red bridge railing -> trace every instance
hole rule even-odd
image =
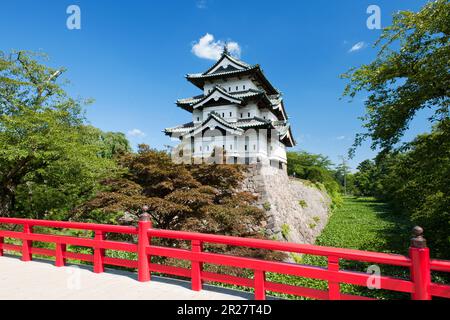
[[[67,222],[4,218],[0,218],[0,225],[23,225],[22,231],[0,230],[0,257],[7,251],[21,252],[23,261],[31,261],[33,255],[55,257],[55,266],[60,267],[64,266],[67,260],[77,260],[91,262],[95,273],[104,272],[104,265],[110,265],[138,269],[138,281],[145,282],[150,281],[152,272],[191,278],[192,290],[200,291],[204,282],[216,282],[254,288],[255,299],[262,300],[266,298],[266,292],[276,292],[323,300],[366,300],[371,298],[341,293],[340,284],[349,284],[365,286],[373,279],[373,275],[340,269],[340,259],[405,267],[410,269],[410,280],[384,276],[378,277],[379,288],[399,292],[410,293],[413,300],[431,300],[432,296],[450,298],[450,286],[432,283],[430,271],[450,272],[450,261],[430,260],[429,252],[421,228],[415,228],[415,236],[411,242],[409,257],[399,255],[288,243],[273,241],[153,229],[148,214],[144,213],[141,217],[138,227],[133,227]],[[327,257],[329,265],[325,268],[282,262],[278,262],[213,253],[203,251],[204,243],[254,248]],[[321,290],[266,281],[267,272],[328,281],[328,290]],[[203,263],[253,270],[253,279],[204,271]],[[87,230],[95,233],[94,238],[86,238],[53,234],[33,233],[33,227],[64,229]],[[154,238],[171,239],[191,242],[191,250],[151,245]],[[151,256],[167,257],[179,260],[190,261],[191,269],[151,263]],[[137,253],[137,260],[113,258],[106,255],[106,250],[110,250]],[[137,243],[111,241],[106,239],[105,234],[135,235]],[[95,249],[92,254],[69,252],[66,246],[81,246]],[[33,242],[55,243],[55,249],[33,247]],[[5,243],[4,238],[21,240],[22,244],[18,245]]]

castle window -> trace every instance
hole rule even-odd
[[[229,87],[229,92],[231,92],[231,87]]]
[[[243,90],[247,89],[246,88],[245,84],[244,86],[243,84]]]
[[[230,150],[233,150],[233,146],[231,144],[230,146]]]
[[[255,146],[254,144],[253,149],[256,150],[256,145]]]
[[[240,90],[239,89],[238,85],[237,87],[236,85],[236,91]]]
[[[241,112],[240,117],[243,118],[243,113],[242,114]]]
[[[225,113],[222,113],[222,117],[225,117]]]
[[[198,118],[197,116],[197,122],[201,121],[200,120],[199,116]]]
[[[232,117],[232,112],[230,112],[230,117]]]
[[[245,151],[248,151],[248,147],[249,146],[245,145]]]
[[[248,113],[248,117],[250,118],[251,117],[251,113]]]

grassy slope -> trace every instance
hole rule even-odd
[[[347,197],[343,206],[335,211],[331,217],[327,226],[316,242],[317,245],[338,247],[372,251],[406,254],[409,246],[412,225],[406,217],[391,210],[388,205],[379,202],[371,198],[353,198]]]
[[[335,210],[322,234],[316,241],[317,245],[391,253],[407,254],[411,229],[411,225],[407,218],[392,211],[387,205],[370,198],[353,198],[347,197],[342,207]],[[342,285],[342,292],[373,297],[381,299],[397,299],[408,298],[408,295],[382,291],[375,291],[356,286]],[[270,274],[270,280],[327,290],[326,282]],[[408,271],[403,268],[398,268],[380,265],[382,275],[392,275],[402,277],[408,277]],[[365,272],[370,264],[342,261],[340,267],[348,270],[361,271]],[[306,264],[326,266],[326,258],[311,256],[303,256],[302,263]]]

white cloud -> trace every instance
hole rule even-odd
[[[146,135],[145,133],[138,129],[134,129],[129,131],[128,132],[128,136],[132,137],[141,138],[145,137]]]
[[[339,141],[347,139],[346,138],[346,136],[340,136],[336,137],[336,140],[340,140]]]
[[[194,43],[192,47],[192,53],[198,57],[204,59],[215,60],[219,59],[223,51],[224,45],[225,47],[225,42],[221,40],[216,41],[212,34],[207,33],[206,35],[199,39],[199,41]],[[240,57],[241,52],[241,48],[237,42],[228,42],[227,44],[229,52],[234,56]]]
[[[355,52],[360,50],[366,47],[366,46],[365,42],[362,41],[357,43],[349,50],[349,53]]]
[[[196,3],[196,7],[199,9],[205,9],[207,8],[208,0],[197,0]]]

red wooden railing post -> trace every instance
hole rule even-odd
[[[151,259],[147,253],[147,249],[150,245],[150,242],[148,234],[148,230],[152,227],[151,218],[147,211],[148,211],[148,207],[144,206],[143,209],[143,213],[144,214],[140,215],[138,226],[138,281],[143,282],[147,282],[151,280],[150,267],[150,263]]]
[[[191,265],[191,272],[192,290],[195,291],[201,291],[202,289],[202,283],[201,274],[203,265],[200,261],[192,260]],[[192,243],[192,248],[191,248],[193,253],[201,253],[202,251],[202,245],[201,241],[195,240],[193,240]]]
[[[97,245],[94,249],[94,273],[103,273],[104,271],[104,262],[105,250],[100,247]],[[103,231],[95,231],[95,236],[94,240],[98,241],[102,241],[106,238]]]
[[[255,270],[254,273],[254,280],[255,300],[265,300],[266,298],[265,285],[266,278],[265,280],[265,272],[261,270]]]
[[[4,241],[4,237],[1,237],[0,235],[0,256],[3,256],[4,252],[3,247]]]
[[[22,261],[27,262],[32,260],[32,255],[31,251],[32,245],[32,241],[30,240],[23,239],[22,242]],[[23,232],[26,236],[27,235],[32,233],[32,227],[28,224],[24,224],[23,227]]]
[[[66,246],[65,244],[57,243],[56,246],[56,255],[55,266],[58,267],[64,267],[65,265],[65,260],[64,256],[66,251]]]
[[[340,285],[338,282],[332,281],[328,281],[328,287],[329,299],[332,300],[340,300],[341,297],[340,292]],[[328,270],[333,271],[339,271],[339,257],[329,256],[328,259]]]
[[[414,285],[414,291],[411,296],[413,300],[432,300],[430,289],[431,283],[430,255],[426,240],[423,236],[423,229],[420,227],[414,227],[413,232],[414,237],[411,240],[411,244],[409,252],[411,260],[411,280]]]

